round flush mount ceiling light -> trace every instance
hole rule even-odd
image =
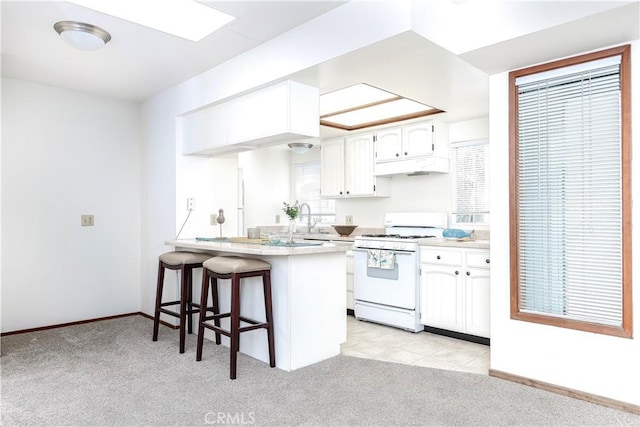
[[[78,49],[88,51],[97,50],[105,46],[105,44],[111,40],[110,34],[101,28],[90,24],[73,21],[61,21],[54,24],[54,28],[63,40]]]
[[[297,143],[289,143],[288,145],[291,150],[297,154],[303,154],[309,151],[313,146],[311,143],[295,142]]]

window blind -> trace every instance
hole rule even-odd
[[[516,79],[517,93],[517,177],[519,306],[521,311],[614,326],[622,325],[622,220],[620,56],[583,64],[578,70],[572,68],[537,78]]]
[[[489,210],[488,175],[488,144],[486,140],[452,144],[452,160],[454,172],[453,176],[455,223],[488,223],[487,215]]]

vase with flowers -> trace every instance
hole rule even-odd
[[[283,206],[282,210],[287,216],[289,218],[288,235],[287,243],[293,243],[293,235],[295,231],[296,227],[296,222],[295,222],[299,215],[300,207],[297,199],[294,204],[289,204],[283,201]]]

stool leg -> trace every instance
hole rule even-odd
[[[154,321],[152,341],[157,341],[158,335],[160,316],[160,311],[162,300],[163,287],[164,279],[164,267],[161,261],[159,261],[158,273],[157,278],[157,285],[155,306]]]
[[[211,281],[212,299],[213,307],[213,311],[214,315],[220,314],[219,303],[218,289],[218,285],[217,278],[213,277],[212,276]],[[215,336],[216,344],[219,345],[221,344],[221,335],[219,332],[215,332]],[[221,326],[219,318],[214,318],[214,325],[218,327]]]
[[[275,367],[275,356],[274,333],[274,327],[272,309],[271,283],[270,276],[270,271],[265,271],[263,274],[263,284],[265,304],[265,310],[266,320],[268,324],[267,328],[268,342],[269,355],[270,363],[270,367]]]
[[[186,300],[188,284],[188,269],[186,266],[182,266],[181,272],[180,301],[180,306],[179,313],[180,323],[179,327],[180,337],[180,348],[179,352],[184,354],[185,350],[185,343],[186,315],[187,307]]]
[[[186,301],[185,306],[187,318],[187,323],[188,327],[187,331],[189,335],[193,333],[193,327],[192,302],[192,278],[193,268],[185,266],[186,280]]]
[[[240,277],[236,274],[232,274],[232,278],[231,315],[230,335],[231,335],[230,351],[231,355],[230,362],[230,379],[236,379],[237,354],[239,350],[239,344],[240,312]]]
[[[196,357],[196,361],[201,361],[202,357],[203,344],[204,336],[204,325],[206,313],[208,297],[209,279],[208,270],[205,268],[203,268],[202,278],[201,295],[201,300],[199,310],[198,332],[197,341]]]

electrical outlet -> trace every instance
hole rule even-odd
[[[353,216],[351,215],[346,215],[345,218],[345,224],[348,225],[352,225],[353,223]]]
[[[213,225],[217,225],[217,214],[210,214],[210,225],[215,226]]]
[[[275,215],[275,223],[278,224],[280,223],[280,215]]]
[[[195,199],[193,198],[187,198],[187,210],[192,211],[190,210],[194,210]]]
[[[81,215],[81,226],[94,226],[94,215]]]

